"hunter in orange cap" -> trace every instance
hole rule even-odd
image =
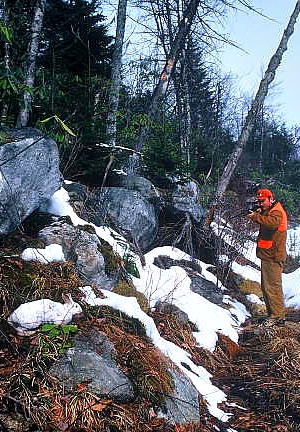
[[[256,196],[257,200],[262,201],[266,199],[267,198],[273,198],[273,193],[268,189],[259,189],[258,191],[257,189]]]
[[[285,313],[284,300],[282,286],[282,273],[284,262],[286,258],[287,217],[287,215],[281,203],[275,200],[273,193],[268,189],[259,189],[256,194],[257,199],[259,202],[259,208],[255,211],[251,211],[248,215],[249,218],[260,226],[257,241],[257,247],[256,251],[257,257],[261,259],[261,286],[267,310],[268,318],[265,322],[268,325],[280,325],[284,324],[285,318]]]

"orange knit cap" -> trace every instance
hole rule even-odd
[[[258,189],[256,193],[256,198],[261,201],[263,201],[267,198],[273,198],[273,193],[268,189]]]

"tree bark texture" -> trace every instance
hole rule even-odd
[[[11,43],[10,38],[4,36],[4,66],[6,74],[9,75],[10,73],[11,67],[11,60],[10,53]],[[8,28],[8,13],[7,6],[6,2],[1,3],[2,12],[3,22],[5,27]],[[2,106],[1,119],[1,123],[5,124],[6,119],[8,111],[8,105],[9,104],[5,103]]]
[[[210,207],[208,216],[205,222],[207,229],[213,220],[215,211],[219,204],[227,188],[244,148],[253,129],[255,120],[263,105],[270,83],[274,80],[276,71],[281,62],[284,53],[287,49],[288,42],[294,31],[295,24],[300,12],[300,0],[298,0],[294,10],[292,14],[275,53],[271,58],[263,78],[260,83],[258,90],[246,117],[244,125],[235,147],[228,160],[217,186],[215,194]]]
[[[117,19],[116,34],[115,43],[113,52],[112,61],[111,84],[109,94],[109,110],[107,120],[107,125],[106,132],[109,145],[113,147],[116,145],[117,125],[117,114],[119,102],[119,94],[121,82],[122,53],[124,39],[126,20],[127,0],[119,0],[118,7]]]
[[[33,89],[34,85],[35,77],[36,65],[36,61],[38,53],[38,47],[40,39],[40,32],[41,34],[43,20],[46,3],[46,0],[37,0],[35,9],[34,16],[31,28],[31,39],[29,47],[28,52],[27,64],[25,74],[26,78],[24,83],[29,89]],[[29,91],[25,91],[23,95],[23,99],[17,122],[17,127],[25,127],[28,125],[32,102],[32,96]]]
[[[188,83],[187,71],[188,65],[185,57],[186,51],[184,48],[181,53],[180,60],[180,68],[177,68],[173,78],[175,90],[176,98],[176,108],[178,120],[179,131],[181,150],[182,157],[185,163],[187,168],[186,175],[190,175],[189,171],[191,158],[190,151],[191,123],[190,89]]]

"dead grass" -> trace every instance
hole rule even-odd
[[[124,331],[113,322],[113,315],[109,315],[108,318],[96,319],[82,323],[81,331],[89,332],[94,328],[105,332],[116,348],[120,365],[130,377],[135,386],[138,396],[133,404],[118,404],[111,400],[104,399],[89,391],[85,382],[81,383],[71,394],[65,394],[60,382],[48,374],[48,369],[50,358],[44,359],[37,344],[38,337],[25,340],[19,338],[11,339],[11,347],[15,350],[14,356],[8,348],[3,355],[3,374],[0,366],[0,384],[1,382],[0,406],[9,411],[16,410],[24,415],[32,424],[44,431],[49,430],[99,432],[115,431],[120,432],[131,432],[135,430],[141,432],[207,432],[211,430],[203,424],[195,425],[171,425],[163,418],[158,417],[156,411],[158,406],[163,407],[165,394],[170,393],[173,388],[173,382],[169,370],[172,366],[167,358],[157,350],[151,342],[145,337]],[[205,415],[205,423],[211,419],[203,405],[202,410]]]
[[[263,297],[261,287],[259,283],[254,281],[248,280],[242,280],[242,281],[239,286],[240,290],[245,294],[247,295],[250,294],[255,294],[260,298],[262,298]]]
[[[14,309],[22,303],[42,298],[49,298],[55,301],[61,301],[61,294],[70,292],[74,294],[80,295],[78,288],[81,284],[75,272],[74,264],[70,262],[42,264],[37,262],[23,262],[19,257],[5,258],[0,258],[0,303],[1,307],[0,312],[0,316],[6,316]]]
[[[36,262],[24,262],[12,252],[20,252],[24,247],[22,241],[19,249],[13,250],[7,247],[0,257],[0,299],[1,305],[0,316],[1,324],[0,345],[0,412],[7,413],[7,418],[15,412],[27,419],[29,427],[47,430],[102,432],[112,431],[119,432],[131,432],[135,430],[144,432],[195,432],[199,430],[205,431],[204,427],[195,425],[177,426],[168,424],[164,418],[159,418],[154,410],[164,406],[164,396],[173,390],[173,382],[169,369],[173,367],[168,359],[160,353],[146,336],[144,325],[120,312],[107,307],[100,308],[103,319],[92,318],[95,314],[92,309],[85,314],[92,319],[79,323],[80,331],[89,331],[94,327],[103,330],[114,344],[117,350],[120,365],[130,377],[138,394],[137,400],[129,405],[117,404],[110,400],[104,400],[88,391],[83,382],[72,394],[64,394],[61,384],[48,374],[48,367],[59,357],[60,353],[55,341],[47,339],[47,335],[40,333],[30,338],[20,338],[15,336],[9,327],[5,329],[2,323],[6,323],[6,317],[21,303],[47,297],[60,302],[62,292],[71,292],[80,299],[81,294],[78,288],[81,284],[77,277],[72,263],[50,263],[46,265]]]
[[[173,367],[169,359],[160,352],[146,336],[132,334],[125,331],[108,320],[105,320],[100,323],[99,329],[105,332],[108,337],[113,343],[118,353],[119,362],[124,371],[129,375],[140,395],[153,403],[153,404],[163,406],[165,395],[171,392],[173,388],[173,381],[169,369]]]
[[[192,333],[192,332],[196,330],[191,323],[185,323],[179,320],[175,315],[158,312],[152,312],[151,316],[153,317],[159,332],[161,336],[186,350],[191,356],[191,360],[197,365],[205,367],[213,375],[217,373],[220,374],[228,372],[232,366],[232,359],[239,353],[243,351],[243,349],[229,338],[222,334],[218,334],[218,340],[215,351],[213,353],[199,346]]]
[[[300,383],[300,324],[289,323],[283,327],[266,328],[262,326],[253,326],[243,335],[242,346],[245,350],[237,356],[235,362],[235,368],[231,369],[230,375],[219,377],[219,384],[223,383],[229,391],[229,397],[242,398],[247,411],[242,414],[238,412],[230,422],[231,427],[241,432],[256,431],[278,431],[291,432],[300,431],[300,395],[299,391]]]

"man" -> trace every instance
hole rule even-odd
[[[259,209],[256,211],[252,211],[247,215],[252,221],[260,225],[257,241],[257,248],[256,253],[257,257],[261,259],[261,286],[268,316],[265,324],[272,325],[284,325],[285,319],[285,313],[284,300],[282,286],[282,273],[284,262],[286,258],[287,217],[286,211],[282,207],[281,203],[276,201],[272,192],[268,189],[259,189],[257,192],[257,199],[259,202]]]

